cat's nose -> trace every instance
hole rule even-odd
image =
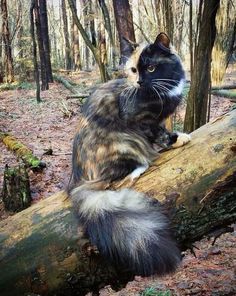
[[[144,81],[142,80],[138,80],[137,82],[141,87],[144,83]]]

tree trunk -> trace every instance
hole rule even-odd
[[[123,38],[125,37],[127,39],[133,42],[135,42],[135,36],[133,22],[132,12],[130,8],[129,1],[127,0],[113,0],[113,4],[115,17],[119,40],[120,46],[120,54],[121,56],[120,63],[123,64],[126,62],[130,54],[129,50],[126,45],[126,43]]]
[[[109,12],[106,4],[104,0],[100,0],[98,1],[101,9],[104,21],[104,25],[110,39],[111,44],[114,48],[115,45],[113,36],[111,23],[110,18]]]
[[[40,59],[41,77],[41,90],[47,90],[49,89],[48,80],[46,69],[46,61],[44,48],[42,36],[41,22],[40,17],[40,11],[38,1],[39,0],[35,0],[34,12],[35,20],[36,30],[38,45]]]
[[[192,0],[190,0],[189,5],[189,44],[190,60],[190,79],[191,79],[193,71],[193,59],[194,55],[193,40],[193,13]]]
[[[65,68],[66,70],[70,70],[72,69],[72,65],[71,54],[69,38],[68,23],[66,9],[66,4],[65,0],[62,0],[61,3],[62,14],[63,24],[64,39],[65,47]]]
[[[220,4],[220,0],[208,1],[204,0],[203,6],[204,4],[202,16],[200,23],[198,39],[196,48],[195,53],[194,63],[194,67],[191,80],[192,81],[188,98],[185,118],[184,125],[184,131],[190,132],[198,128],[206,123],[207,113],[208,97],[210,81],[211,65],[211,59],[212,49],[214,44],[216,32],[215,22],[216,14]]]
[[[48,29],[48,25],[47,8],[46,0],[39,0],[40,17],[41,29],[43,45],[44,52],[45,54],[45,68],[48,82],[53,82],[52,70],[51,65],[50,50],[50,46]]]
[[[95,48],[94,44],[92,41],[90,28],[89,15],[89,1],[87,0],[81,0],[81,4],[83,13],[84,29],[87,35],[89,40],[90,40],[92,46]],[[90,67],[90,56],[89,47],[87,46],[85,46],[84,51],[85,69],[87,71],[89,71]]]
[[[91,51],[99,68],[101,79],[102,83],[103,82],[107,81],[107,78],[108,76],[106,67],[102,60],[101,61],[99,49],[93,45],[90,39],[88,34],[84,28],[83,27],[77,15],[75,6],[74,5],[74,1],[72,0],[68,0],[69,4],[73,17],[74,21],[84,40],[86,45]]]
[[[81,62],[80,52],[79,41],[79,31],[74,21],[73,16],[72,17],[72,43],[73,61],[74,71],[80,70],[82,69]],[[76,9],[76,0],[74,0],[74,5]],[[77,12],[77,9],[76,10]]]
[[[10,34],[8,22],[8,18],[7,1],[5,0],[1,0],[1,4],[2,24],[2,36],[4,45],[5,53],[5,74],[6,80],[9,84],[10,83],[14,81],[14,71],[13,64],[12,51],[11,47]]]
[[[33,54],[34,73],[34,77],[36,82],[36,99],[39,104],[41,102],[40,93],[40,87],[39,70],[37,58],[37,45],[35,36],[34,19],[34,15],[35,1],[37,0],[31,0],[30,13],[30,30],[33,46],[33,50],[32,48]]]
[[[172,4],[173,6],[173,1],[167,0],[162,0],[162,7],[164,19],[164,27],[172,43],[173,43],[174,25],[174,20],[173,9]]]
[[[43,295],[84,295],[89,291],[97,291],[108,284],[117,289],[134,277],[129,272],[110,265],[89,244],[88,240],[84,237],[81,229],[77,227],[76,219],[71,209],[71,204],[65,193],[60,192],[7,219],[0,222],[0,292],[2,296],[20,295],[33,293]],[[168,211],[173,227],[175,235],[182,249],[185,249],[208,233],[231,223],[236,220],[236,109],[197,130],[192,135],[192,141],[183,147],[163,153],[157,161],[136,183],[134,188],[158,199]]]
[[[23,210],[30,206],[31,202],[31,198],[30,185],[28,173],[26,167],[21,165],[16,167],[11,168],[6,165],[5,167],[3,184],[2,199],[4,204],[4,208],[9,211],[14,212],[18,212]]]

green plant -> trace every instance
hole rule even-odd
[[[141,296],[171,296],[171,292],[170,290],[166,291],[159,291],[157,290],[153,287],[148,287],[150,288],[146,288],[140,295]]]

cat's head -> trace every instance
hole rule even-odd
[[[150,90],[154,95],[159,96],[167,95],[170,96],[177,96],[181,95],[184,86],[185,76],[183,68],[180,59],[171,47],[169,37],[164,33],[160,33],[156,38],[155,42],[151,44],[142,44],[138,46],[135,44],[129,44],[130,52],[130,56],[125,65],[125,70],[127,77],[127,81],[130,85],[139,90],[143,89]],[[126,40],[128,46],[129,41]]]

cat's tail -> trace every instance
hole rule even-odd
[[[168,220],[161,212],[157,202],[147,197],[142,194],[129,189],[123,189],[119,191],[103,190],[91,189],[89,184],[77,187],[70,192],[70,195],[80,222],[83,225],[85,233],[89,238],[91,243],[96,246],[100,253],[109,260],[130,270],[137,275],[148,276],[154,274],[163,274],[171,272],[175,270],[181,260],[181,256],[180,252],[171,236]]]

